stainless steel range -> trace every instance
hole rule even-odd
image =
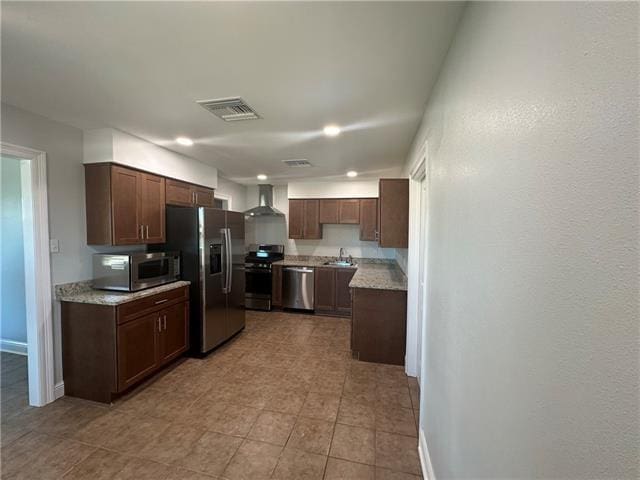
[[[272,279],[272,262],[284,259],[284,245],[255,244],[249,246],[249,252],[245,258],[245,307],[249,309],[269,311],[271,307]]]

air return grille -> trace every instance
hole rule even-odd
[[[258,119],[261,118],[242,98],[238,97],[230,98],[197,101],[198,104],[219,118],[227,122]]]
[[[290,160],[283,160],[283,161],[287,166],[296,168],[305,167],[310,167],[312,166],[310,162],[308,160],[304,159],[292,159]]]

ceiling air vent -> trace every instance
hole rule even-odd
[[[304,159],[293,159],[289,160],[283,160],[283,163],[290,167],[296,167],[294,168],[305,167],[310,167],[312,166],[310,162],[308,160]]]
[[[261,118],[242,98],[238,97],[230,98],[197,101],[198,104],[219,118],[227,122],[258,119]]]

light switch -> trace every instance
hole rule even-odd
[[[50,252],[53,253],[59,253],[60,249],[59,248],[59,240],[57,239],[50,239]]]

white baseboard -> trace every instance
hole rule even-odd
[[[4,352],[17,354],[22,355],[27,355],[27,342],[22,342],[4,339],[0,339],[0,351]]]
[[[59,382],[61,383],[56,384],[54,388],[54,398],[57,399],[62,397],[63,395],[64,397],[64,382]]]
[[[419,431],[419,443],[418,448],[421,465],[423,476],[425,480],[436,480],[427,445],[425,435],[424,437],[424,432],[421,428]]]

